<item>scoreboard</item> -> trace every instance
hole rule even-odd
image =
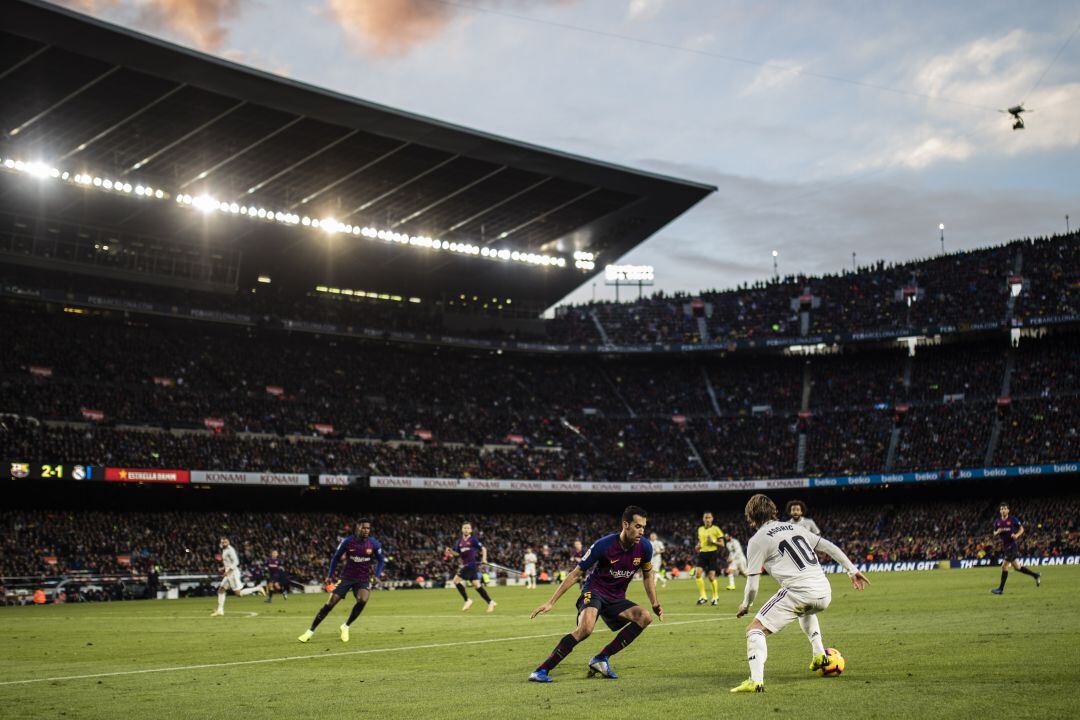
[[[80,463],[52,462],[45,463],[35,462],[7,461],[3,467],[7,470],[9,479],[54,480],[105,480],[105,472],[103,467]]]

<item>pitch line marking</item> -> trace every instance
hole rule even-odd
[[[250,660],[202,664],[79,675],[0,681],[0,686],[7,686],[124,676],[242,666],[359,655],[476,645],[558,637],[565,636],[565,632],[454,642],[356,650],[351,651]],[[666,627],[713,622],[734,619],[725,617],[664,623]]]

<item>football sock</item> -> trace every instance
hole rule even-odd
[[[1001,574],[1001,578],[999,588],[1003,590],[1005,586],[1008,576],[1008,570],[1002,570]]]
[[[705,582],[703,576],[695,578],[699,594],[700,599],[706,599]]]
[[[824,650],[818,619],[815,614],[810,614],[799,617],[799,623],[802,629],[810,641],[812,647],[812,651],[815,656],[823,654]]]
[[[571,634],[566,634],[559,642],[553,651],[549,656],[538,668],[543,670],[550,671],[555,667],[571,652],[578,642]]]
[[[468,595],[467,597],[465,586],[460,583],[455,583],[455,587],[458,591],[464,600],[468,601]]]
[[[734,588],[735,586],[735,574],[731,572],[728,576],[728,587]]]
[[[314,619],[310,628],[313,633],[318,626],[326,617],[332,609],[332,606],[328,604],[324,604],[324,606],[319,610]]]
[[[761,630],[755,629],[747,632],[747,651],[748,661],[750,668],[750,677],[754,682],[763,683],[764,668],[767,657],[767,647],[765,634]]]
[[[237,594],[242,597],[245,596],[256,593],[259,590],[256,586],[251,588],[242,588]]]
[[[712,597],[713,599],[717,599],[719,596],[719,584],[717,579],[713,578],[710,582],[711,583]]]
[[[631,622],[620,631],[613,640],[600,651],[599,655],[603,657],[608,657],[615,654],[628,645],[642,633],[644,629],[635,623]]]
[[[476,589],[477,592],[485,602],[490,604],[492,601],[485,588],[482,585]]]
[[[225,602],[225,593],[218,593],[218,611],[223,611],[224,606]]]
[[[345,625],[351,625],[360,615],[366,605],[366,602],[357,600],[355,603],[346,621]]]
[[[1018,572],[1034,577],[1037,575],[1027,567],[1022,567],[1018,569]]]

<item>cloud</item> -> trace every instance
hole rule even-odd
[[[655,17],[667,2],[667,0],[629,0],[627,8],[627,19],[631,21],[636,21],[649,20]]]
[[[118,0],[60,0],[64,4],[83,12],[107,15],[119,12],[124,17],[126,10],[134,10],[134,16],[117,18],[122,23],[131,22],[139,28],[152,31],[167,30],[177,34],[200,50],[209,51],[219,50],[228,36],[227,23],[237,17],[248,0],[156,0],[138,3],[135,8]]]
[[[804,65],[796,61],[779,59],[767,61],[766,66],[759,69],[753,80],[739,92],[740,97],[777,90],[789,85],[804,70]]]
[[[437,36],[454,19],[458,8],[429,0],[378,0],[374,3],[363,0],[328,0],[328,6],[331,16],[351,38],[362,43],[377,55],[388,56],[400,56],[409,51],[412,47]]]

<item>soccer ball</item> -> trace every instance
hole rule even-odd
[[[844,658],[840,652],[834,648],[825,648],[825,664],[815,672],[820,675],[826,677],[838,676],[844,671],[846,663]]]

